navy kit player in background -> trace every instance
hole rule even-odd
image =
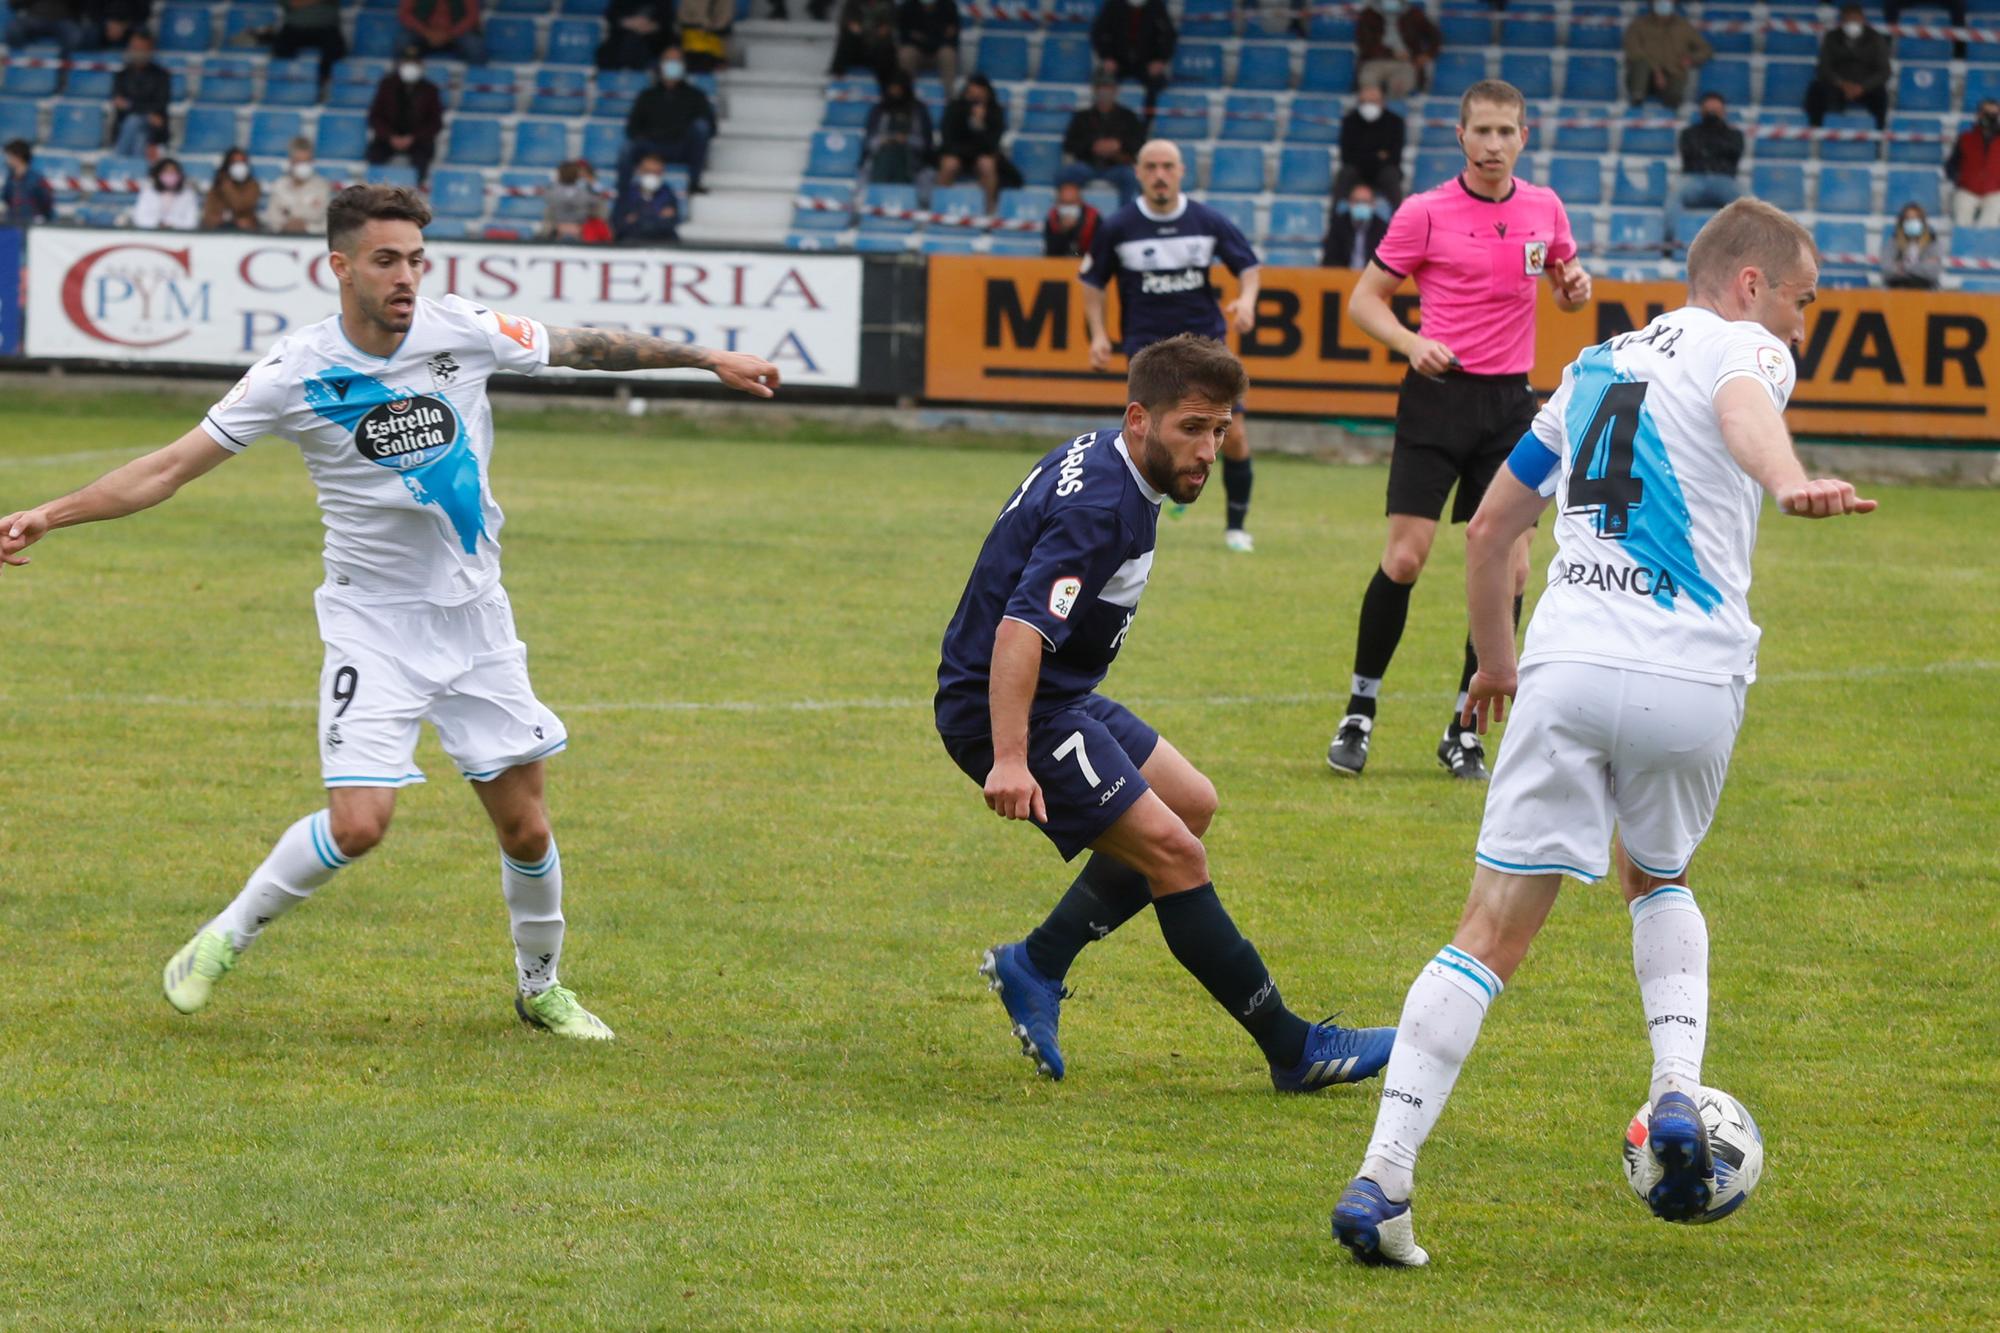
[[[1114,347],[1107,330],[1105,288],[1116,277],[1120,299],[1122,344],[1117,348],[1130,358],[1152,343],[1187,332],[1225,342],[1230,324],[1240,333],[1251,329],[1260,285],[1259,259],[1242,233],[1228,218],[1182,194],[1183,162],[1177,146],[1164,139],[1143,144],[1136,164],[1143,194],[1112,213],[1102,224],[1080,269],[1093,370],[1108,370]],[[1242,403],[1236,402],[1221,450],[1226,510],[1225,544],[1231,551],[1250,552],[1254,545],[1246,527],[1252,484],[1252,466]],[[1239,279],[1239,296],[1229,304],[1227,325],[1209,276],[1212,265],[1219,262]]]
[[[516,948],[516,1010],[526,1022],[572,1039],[611,1040],[613,1033],[557,981],[563,937],[562,869],[544,796],[544,761],[568,743],[562,721],[535,697],[499,569],[501,514],[487,481],[494,431],[485,383],[498,370],[530,375],[547,365],[612,371],[672,367],[706,368],[731,387],[770,398],[779,373],[763,359],[636,334],[547,326],[454,297],[420,298],[429,207],[409,189],[363,184],[339,192],[327,210],[328,263],[339,284],[340,313],[285,336],[181,439],[120,467],[70,496],[0,519],[0,565],[28,564],[21,550],[57,528],[123,517],[156,505],[269,434],[297,444],[317,492],[325,530],[325,581],[314,596],[325,653],[317,722],[327,806],[291,824],[233,901],[199,930],[163,969],[165,996],[182,1013],[196,1012],[268,924],[304,900],[386,836],[400,788],[425,780],[413,761],[421,721],[428,721],[489,814],[501,849],[500,881]],[[369,1006],[398,1014],[393,996]]]
[[[1170,951],[1259,1043],[1278,1089],[1301,1092],[1372,1076],[1388,1058],[1392,1031],[1309,1024],[1287,1009],[1255,948],[1242,936],[1216,896],[1200,839],[1217,809],[1214,787],[1170,744],[1126,708],[1095,692],[1129,633],[1153,563],[1159,504],[1193,502],[1203,486],[1246,380],[1240,363],[1219,342],[1184,334],[1152,345],[1131,359],[1123,429],[1096,430],[1055,448],[1036,465],[1002,509],[984,545],[942,644],[935,718],[946,749],[1002,818],[1033,820],[1067,861],[1088,848],[1094,854],[1045,922],[1023,941],[989,949],[981,968],[1005,1005],[1024,1053],[1051,1079],[1065,1074],[1057,1034],[1063,979],[1077,954],[1152,904]]]

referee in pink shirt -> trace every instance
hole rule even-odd
[[[1467,522],[1511,449],[1529,428],[1540,404],[1527,379],[1534,361],[1537,279],[1548,276],[1560,308],[1573,311],[1590,299],[1591,279],[1575,261],[1577,250],[1564,207],[1553,191],[1514,178],[1514,166],[1527,141],[1525,101],[1516,87],[1501,81],[1481,81],[1465,91],[1457,129],[1467,168],[1449,183],[1405,199],[1351,298],[1351,316],[1365,332],[1412,363],[1399,394],[1387,497],[1388,535],[1383,558],[1363,597],[1349,706],[1326,756],[1336,774],[1360,775],[1367,759],[1379,690],[1405,626],[1411,593],[1428,557],[1448,494],[1457,486],[1451,521]],[[1477,659],[1468,636],[1458,698],[1436,755],[1458,779],[1483,780],[1488,776],[1479,737],[1457,721]],[[1390,295],[1413,277],[1421,297],[1422,334],[1408,329],[1391,310]],[[1530,532],[1514,550],[1515,618],[1525,584]]]

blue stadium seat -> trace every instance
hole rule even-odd
[[[329,111],[320,114],[315,133],[315,155],[322,160],[348,161],[358,160],[365,155],[368,133],[366,117],[360,113]]]
[[[209,49],[214,39],[211,10],[191,5],[169,5],[161,12],[157,26],[158,49],[167,52],[201,52]]]
[[[628,115],[630,108],[638,93],[646,86],[647,76],[641,71],[612,70],[596,72],[595,81],[595,94],[590,111],[591,118],[615,118],[621,121]],[[843,101],[828,100],[829,116],[837,106],[844,108],[851,104]],[[862,120],[853,122],[858,125],[864,123],[867,107],[862,104]]]
[[[1238,89],[1283,91],[1291,88],[1291,67],[1290,50],[1287,44],[1276,42],[1245,42],[1240,45],[1237,72],[1231,86]]]
[[[492,216],[497,220],[516,223],[538,223],[545,212],[543,199],[537,195],[515,194],[501,194],[496,199]],[[550,180],[546,172],[509,170],[501,173],[500,184],[505,187],[524,188],[546,187]],[[687,195],[676,186],[676,196],[685,203]],[[686,216],[684,209],[682,216],[684,221]]]
[[[594,168],[607,184],[613,184],[612,176],[625,141],[623,123],[618,121],[591,120],[585,123],[581,155]]]
[[[257,109],[252,115],[248,146],[251,156],[286,156],[290,141],[302,133],[303,119],[300,112],[280,109]]]
[[[285,106],[312,106],[319,102],[319,81],[316,57],[309,55],[287,61],[270,61],[266,67],[266,82],[262,100],[266,105]]]
[[[1614,249],[1625,251],[1659,249],[1664,243],[1664,215],[1658,208],[1640,211],[1614,211],[1610,216],[1608,241]]]
[[[1752,168],[1750,186],[1753,195],[1788,212],[1799,212],[1805,209],[1805,175],[1803,167],[1795,163],[1758,161]]]
[[[1768,57],[1805,57],[1816,61],[1821,38],[1815,33],[1809,32],[1797,33],[1774,31],[1767,31],[1764,35],[1764,51]],[[1810,15],[1790,14],[1782,17],[1810,18]]]
[[[239,142],[236,129],[237,115],[235,108],[194,106],[186,112],[179,151],[184,154],[221,153]]]
[[[104,154],[97,159],[95,174],[99,180],[107,182],[118,182],[144,179],[148,173],[149,165],[143,157],[123,157],[113,154]]]
[[[1966,74],[1965,94],[1962,105],[1964,110],[1969,113],[1975,110],[1979,102],[1993,98],[2000,98],[2000,65],[1969,65]]]
[[[1731,107],[1741,108],[1752,102],[1752,67],[1749,59],[1735,58],[1717,58],[1692,73],[1692,91],[1699,95],[1715,92],[1720,93]]]
[[[1627,156],[1618,165],[1614,172],[1612,203],[1617,206],[1638,207],[1662,207],[1666,201],[1667,163],[1662,160],[1635,160]]]
[[[1054,191],[1044,187],[1024,187],[1002,190],[996,214],[1005,220],[1042,222],[1054,202]]]
[[[1570,214],[1572,235],[1581,253],[1588,255],[1597,249],[1596,214],[1587,210]]]
[[[1814,224],[1813,233],[1815,243],[1826,258],[1828,267],[1833,269],[1872,267],[1870,239],[1867,224],[1856,221],[1836,221],[1823,219]],[[1857,256],[1859,260],[1846,260],[1841,256]]]
[[[1209,207],[1229,220],[1254,243],[1257,235],[1254,201],[1248,198],[1232,197],[1219,198],[1211,196],[1204,201]]]
[[[989,253],[996,256],[1037,257],[1044,255],[1043,241],[1039,235],[1024,233],[1002,233],[993,235],[989,240]]]
[[[1070,88],[1035,85],[1028,89],[1025,110],[1017,127],[1020,132],[1033,135],[1063,135],[1079,101],[1076,91]],[[829,124],[834,108],[839,104],[829,102]]]
[[[1870,170],[1864,166],[1827,166],[1820,174],[1816,208],[1819,212],[1852,215],[1869,214],[1872,203],[1872,182]]]
[[[1433,68],[1432,95],[1456,99],[1472,84],[1487,77],[1487,63],[1484,51],[1455,51],[1447,48],[1438,58]]]
[[[1603,102],[1618,101],[1622,92],[1618,62],[1613,58],[1601,56],[1581,56],[1572,54],[1567,61],[1563,97],[1568,100]]]
[[[1558,125],[1550,138],[1544,139],[1539,132],[1530,142],[1536,145],[1546,145],[1561,153],[1576,153],[1606,155],[1610,154],[1611,136],[1610,130],[1601,124],[1593,125]],[[1600,120],[1607,114],[1607,109],[1602,107],[1564,106],[1562,114],[1565,118]]]
[[[106,108],[102,103],[62,101],[55,104],[52,110],[49,134],[44,142],[49,147],[82,151],[94,151],[104,146],[106,133]]]
[[[485,212],[485,187],[483,174],[477,170],[448,167],[441,167],[433,172],[430,184],[430,204],[439,217],[469,219],[483,216]]]
[[[899,211],[914,211],[918,206],[917,190],[913,185],[869,184],[864,188],[861,202],[866,207],[876,207]],[[916,231],[917,224],[911,220],[893,217],[871,216],[865,213],[859,219],[859,230],[864,234],[906,234]]]
[[[1823,141],[1818,146],[1820,160],[1832,162],[1873,162],[1879,159],[1881,152],[1880,139],[1869,137],[1851,141]],[[1876,129],[1873,117],[1862,111],[1852,111],[1828,116],[1823,124],[1828,130],[1859,131],[1872,136]]]
[[[1974,228],[1962,227],[1955,230],[1949,251],[1957,257],[1993,260],[2000,260],[2000,228]]]
[[[1515,9],[1510,9],[1500,18],[1500,42],[1503,47],[1540,52],[1549,52],[1558,49],[1557,22],[1553,12],[1530,14],[1522,13]]]
[[[0,101],[0,142],[19,138],[35,144],[40,138],[38,123],[38,107],[32,102],[8,99]]]
[[[1021,34],[988,32],[980,35],[973,69],[998,82],[1018,82],[1027,79],[1029,68],[1029,50],[1027,37]]]
[[[1207,37],[1224,38],[1236,35],[1233,7],[1229,0],[1187,0],[1180,17],[1179,32],[1182,37]]]
[[[1267,243],[1304,245],[1318,242],[1327,230],[1326,203],[1321,197],[1301,200],[1280,199],[1273,204],[1267,238]]]
[[[946,227],[942,229],[927,229],[920,238],[919,251],[925,254],[969,254],[978,252],[978,234],[967,229]]]
[[[25,58],[34,58],[51,62],[47,67],[34,67],[11,61],[0,74],[0,93],[12,97],[46,97],[55,95],[59,85],[61,72],[55,62],[62,60],[60,49],[54,46],[31,45],[17,49],[13,54]]]
[[[1273,142],[1277,136],[1278,122],[1278,99],[1267,95],[1231,94],[1225,100],[1223,122],[1219,137],[1224,140],[1243,142]]]
[[[1417,154],[1413,176],[1412,188],[1419,191],[1429,189],[1451,180],[1464,169],[1466,160],[1461,152],[1424,151]]]
[[[510,165],[518,167],[548,167],[556,165],[569,157],[567,123],[559,120],[537,120],[523,119],[516,124]]]
[[[1049,84],[1087,84],[1091,78],[1093,57],[1088,37],[1052,34],[1044,38],[1036,74],[1037,82]]]
[[[337,62],[333,70],[329,105],[344,108],[366,108],[371,104],[376,88],[387,71],[386,63],[378,60],[349,57]]]
[[[1209,103],[1207,97],[1200,92],[1168,90],[1159,99],[1151,132],[1154,136],[1176,141],[1182,145],[1184,153],[1190,150],[1194,142],[1210,138]]]
[[[1806,91],[1813,79],[1815,66],[1812,61],[1772,60],[1766,63],[1760,101],[1767,107],[1802,108]]]
[[[567,16],[592,17],[602,18],[608,8],[608,0],[562,0],[559,12]],[[546,9],[545,2],[537,8]]]
[[[1211,88],[1221,86],[1224,61],[1224,48],[1219,43],[1205,42],[1182,42],[1177,46],[1172,68],[1172,80],[1177,85],[1185,87]]]
[[[1416,131],[1416,146],[1420,149],[1453,149],[1459,146],[1456,130],[1455,117],[1426,117],[1425,123]]]
[[[580,118],[586,114],[588,84],[583,70],[564,69],[542,69],[535,77],[527,111],[528,115]]]
[[[1936,215],[1940,210],[1941,190],[1945,179],[1936,167],[1912,167],[1892,166],[1887,169],[1884,196],[1884,212],[1894,215],[1906,204],[1912,202],[1919,204],[1927,214]]]
[[[1258,193],[1264,190],[1264,161],[1261,149],[1248,146],[1219,145],[1214,149],[1207,179],[1207,189],[1211,192],[1234,193]]]
[[[1748,123],[1744,128],[1752,143],[1754,157],[1765,160],[1805,161],[1813,155],[1812,140],[1799,138],[1778,138],[1756,133]],[[1804,111],[1790,111],[1765,105],[1757,114],[1755,129],[1802,129],[1808,127]]]
[[[843,131],[820,131],[814,133],[805,174],[811,178],[828,178],[851,179],[857,174],[865,142],[860,134]]]
[[[589,65],[593,63],[596,50],[602,39],[604,27],[601,21],[579,18],[558,18],[549,25],[547,51],[544,58],[547,63],[569,65]]]
[[[498,119],[471,115],[459,115],[452,118],[448,127],[448,140],[444,160],[456,166],[498,166],[502,158],[501,123]]]
[[[1310,268],[1318,266],[1320,257],[1319,249],[1299,246],[1273,246],[1260,247],[1260,258],[1266,267]]]
[[[371,164],[365,167],[364,178],[367,183],[389,185],[415,189],[419,183],[418,175],[414,167],[402,164],[389,163],[385,164]]]
[[[454,110],[458,112],[492,115],[511,115],[516,111],[517,91],[511,71],[489,67],[469,70],[459,84]]]
[[[1337,45],[1351,50],[1355,45],[1356,33],[1355,20],[1343,13],[1322,11],[1311,14],[1308,20],[1307,38],[1314,48],[1322,45]]]
[[[112,94],[112,88],[116,70],[72,68],[63,89],[65,96],[75,99],[99,99],[108,100]]]
[[[1704,7],[1700,21],[1702,34],[1718,55],[1749,55],[1755,50],[1755,35],[1752,31],[1732,32],[1719,30],[1723,23],[1755,23],[1755,12],[1747,8],[1733,9],[1710,5]],[[1703,73],[1698,71],[1693,80],[1699,85]]]
[[[1580,206],[1596,205],[1603,202],[1601,160],[1594,157],[1558,156],[1551,159],[1547,183],[1572,213]]]
[[[1546,53],[1509,50],[1502,54],[1499,78],[1516,86],[1526,99],[1535,100],[1553,97],[1555,86],[1552,60]]]
[[[211,59],[203,64],[194,99],[198,103],[243,106],[256,102],[250,62],[238,59]]]
[[[70,189],[59,183],[63,177],[84,177],[82,159],[74,155],[52,151],[37,149],[34,156],[33,165],[49,182],[54,198],[58,204],[73,203],[83,197],[80,190]]]
[[[1493,43],[1493,21],[1490,14],[1458,12],[1437,17],[1447,51],[1452,47],[1467,48],[1483,48]]]
[[[1026,184],[1032,186],[1052,185],[1062,163],[1060,139],[1022,135],[1015,138],[1009,148],[1009,155]]]
[[[975,184],[957,184],[933,188],[928,206],[930,210],[943,216],[986,216],[986,210],[983,189]]]
[[[1900,111],[1924,111],[1943,112],[1950,109],[1950,71],[1948,66],[1903,64],[1898,67],[1895,106]]]
[[[397,15],[393,12],[363,10],[355,19],[351,49],[352,54],[368,58],[391,59],[397,55],[405,40]],[[494,52],[495,59],[501,58]]]
[[[1946,61],[1952,58],[1952,42],[1947,39],[1931,39],[1912,37],[1894,39],[1894,55],[1897,63],[1908,61]],[[1949,20],[1933,19],[1934,22],[1944,23]]]
[[[810,231],[836,231],[845,229],[854,223],[851,210],[852,186],[825,182],[806,182],[800,186],[800,196],[839,205],[839,211],[823,211],[795,206],[791,225],[795,230]]]
[[[1315,45],[1308,47],[1299,84],[1300,93],[1323,93],[1344,95],[1354,90],[1356,75],[1356,55],[1350,39],[1350,44],[1338,47]]]
[[[1323,146],[1288,144],[1280,149],[1275,189],[1280,194],[1326,197],[1332,188],[1332,154]]]
[[[1622,51],[1624,19],[1618,6],[1606,4],[1577,4],[1572,6],[1565,44],[1571,50]]]
[[[490,63],[503,69],[508,66],[531,64],[537,59],[537,37],[535,25],[530,19],[495,17],[486,22],[484,32]]]
[[[1338,142],[1340,123],[1345,110],[1334,98],[1299,95],[1293,99],[1285,135],[1289,143],[1330,144]]]
[[[1664,109],[1654,106],[1642,106],[1629,112],[1620,136],[1619,153],[1625,157],[1670,159],[1676,154],[1677,128],[1657,128],[1631,123],[1640,120],[1658,120],[1665,114]]]

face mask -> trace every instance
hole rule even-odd
[[[682,79],[685,74],[684,62],[673,60],[662,61],[661,70],[663,78],[668,81],[677,81]]]
[[[1360,103],[1357,107],[1357,112],[1364,122],[1372,123],[1378,121],[1383,113],[1383,107],[1378,103]]]
[[[181,176],[176,172],[169,171],[161,174],[159,178],[159,185],[161,189],[169,191],[177,189],[181,183]]]
[[[1664,17],[1673,14],[1674,10],[1673,0],[1654,0],[1652,7],[1653,11],[1656,15]]]
[[[1074,223],[1080,215],[1081,209],[1080,204],[1059,204],[1056,209],[1059,219],[1065,223]]]
[[[399,65],[398,70],[399,78],[406,83],[415,83],[423,77],[423,70],[420,64],[412,62],[406,62]]]
[[[1720,111],[1706,110],[1703,113],[1703,119],[1712,124],[1721,124],[1724,120],[1724,113]]]
[[[248,163],[239,161],[230,164],[226,170],[231,180],[239,183],[248,180],[251,174],[251,169]]]
[[[1387,16],[1393,17],[1399,14],[1403,7],[1403,0],[1380,0],[1380,12]]]
[[[1851,21],[1841,24],[1841,31],[1851,41],[1858,40],[1864,33],[1864,23]]]
[[[304,182],[310,179],[315,174],[313,164],[308,161],[291,163],[290,174],[296,181]]]
[[[1373,203],[1365,203],[1350,201],[1346,206],[1351,217],[1358,221],[1364,220],[1370,217],[1374,211]]]
[[[1921,237],[1925,229],[1925,223],[1923,219],[1911,217],[1903,220],[1901,226],[1903,233],[1912,239]]]
[[[656,173],[645,173],[636,177],[642,191],[648,194],[657,192],[664,184],[664,176]]]

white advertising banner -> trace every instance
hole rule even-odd
[[[450,293],[555,325],[627,330],[765,357],[777,365],[788,384],[854,387],[859,379],[862,266],[859,258],[773,253],[648,250],[601,247],[437,241],[426,244],[431,266],[421,291],[432,298]],[[340,301],[323,240],[308,236],[242,236],[41,227],[28,231],[27,356],[248,367],[286,332],[338,313]],[[659,371],[647,375],[688,377],[701,372]],[[579,376],[598,372],[552,370],[545,375]]]

